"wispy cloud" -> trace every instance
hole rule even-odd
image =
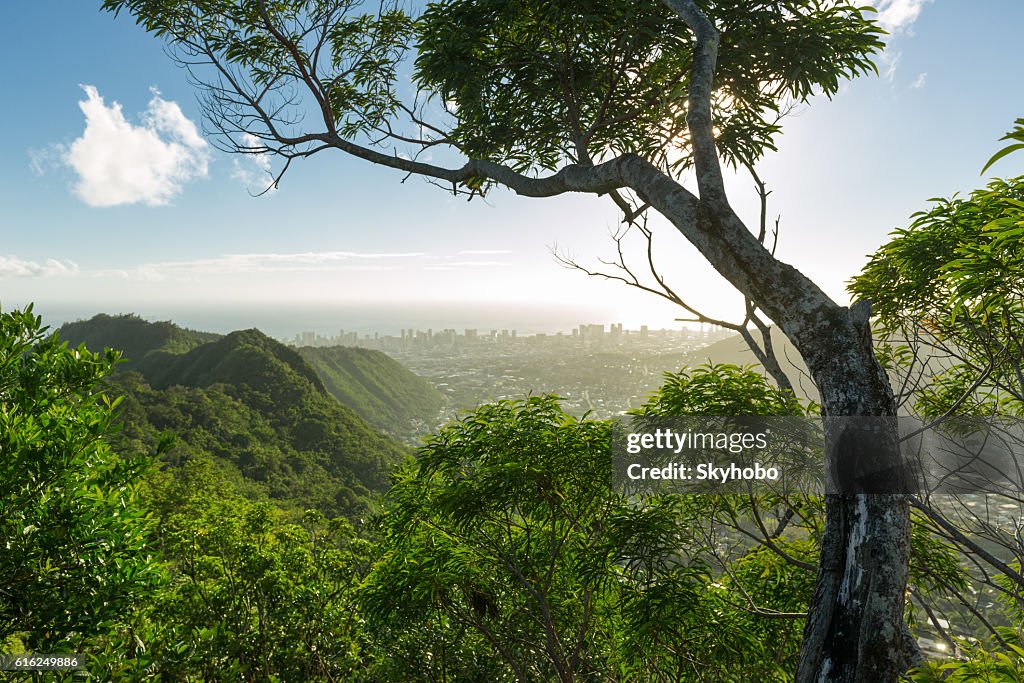
[[[246,273],[303,272],[351,270],[397,270],[403,268],[403,263],[380,263],[386,260],[402,260],[423,257],[427,255],[419,252],[372,252],[327,251],[319,252],[240,254],[230,254],[217,257],[184,261],[173,261],[142,264],[134,268],[103,272],[103,274],[146,280],[162,280],[174,277],[186,277],[198,275],[222,275]]]
[[[926,84],[927,76],[927,72],[921,72],[913,82],[910,87],[913,89],[919,89],[923,88]]]
[[[78,267],[74,262],[49,259],[42,263],[21,259],[13,256],[0,256],[0,277],[44,277],[74,274],[78,272]]]
[[[463,250],[458,252],[459,255],[506,255],[514,252],[507,250],[478,249],[480,250]]]
[[[32,165],[37,172],[54,163],[70,168],[77,178],[72,191],[86,204],[97,208],[140,203],[151,206],[166,205],[178,194],[186,183],[208,175],[209,147],[200,135],[194,123],[184,115],[177,103],[163,99],[155,88],[146,109],[135,124],[127,119],[120,104],[115,102],[108,105],[94,86],[82,85],[86,98],[78,104],[85,117],[85,131],[69,145],[53,145],[49,150],[32,152]]]
[[[879,0],[876,6],[878,13],[877,19],[882,28],[893,36],[905,32],[909,32],[912,26],[918,19],[924,6],[932,0]]]
[[[78,266],[69,261],[48,260],[45,264],[0,257],[0,276],[79,274],[89,277],[112,278],[151,282],[171,280],[192,280],[205,277],[276,273],[304,273],[342,271],[389,271],[402,270],[414,264],[423,265],[424,270],[449,270],[509,267],[511,263],[493,259],[472,259],[454,260],[458,257],[446,256],[441,263],[437,263],[437,257],[424,252],[387,252],[332,250],[331,251],[279,252],[231,254],[188,260],[152,262],[121,268],[80,271]],[[474,253],[499,254],[508,252],[501,250],[467,250],[459,253],[465,255]]]
[[[893,49],[889,47],[880,54],[879,59],[880,73],[883,78],[891,83],[894,81],[897,67],[902,56],[902,52]]]
[[[269,190],[273,193],[277,188],[272,186],[273,178],[271,171],[270,156],[265,150],[266,149],[255,136],[245,133],[242,137],[242,147],[247,151],[240,158],[236,157],[233,161],[231,177],[239,181],[251,192],[263,192]]]
[[[880,26],[890,34],[885,50],[879,57],[879,64],[882,77],[889,82],[894,82],[897,67],[902,55],[901,51],[893,48],[893,41],[897,39],[902,35],[913,35],[913,26],[920,16],[925,5],[933,0],[880,0],[876,6],[878,13],[876,18]],[[923,86],[923,80],[920,86],[915,83],[914,88]]]

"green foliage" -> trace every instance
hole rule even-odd
[[[520,170],[535,168],[554,169],[567,162],[585,162],[629,151],[657,162],[665,159],[678,169],[691,163],[684,116],[694,44],[688,28],[666,3],[631,0],[593,0],[581,3],[534,0],[511,3],[495,0],[445,0],[428,4],[417,24],[416,74],[421,86],[450,104],[457,122],[450,135],[470,157],[494,160]],[[722,33],[716,72],[715,116],[719,152],[732,163],[751,163],[772,145],[781,108],[790,100],[805,100],[813,92],[836,93],[840,79],[874,70],[870,57],[881,49],[880,29],[854,4],[797,0],[753,6],[748,2],[723,0],[700,3]]]
[[[168,432],[176,435],[175,447],[164,457],[169,464],[180,465],[192,459],[213,459],[219,471],[238,488],[257,498],[268,496],[283,506],[299,509],[316,508],[328,516],[364,514],[372,496],[387,490],[390,470],[407,456],[403,446],[375,431],[357,414],[330,396],[314,369],[298,353],[255,330],[239,331],[204,342],[203,337],[168,324],[152,324],[133,318],[111,318],[103,316],[66,328],[68,333],[80,335],[98,349],[121,341],[143,355],[129,366],[138,372],[120,373],[113,378],[126,396],[118,447],[130,449],[151,448]],[[171,353],[169,340],[192,340],[181,352]]]
[[[346,680],[362,665],[361,618],[354,604],[354,587],[368,566],[368,546],[344,519],[327,520],[320,513],[308,512],[297,522],[288,522],[269,504],[251,502],[233,493],[208,465],[197,462],[152,479],[147,498],[158,518],[159,550],[167,577],[166,586],[151,600],[139,606],[130,620],[101,643],[92,670],[101,680],[306,681]]]
[[[791,391],[780,390],[767,383],[762,375],[752,368],[725,364],[707,364],[690,370],[665,374],[665,381],[656,393],[634,414],[644,416],[741,416],[745,415],[800,416],[807,415],[813,408],[802,405]]]
[[[149,322],[136,315],[122,315],[114,316],[99,314],[90,319],[64,324],[59,331],[60,337],[76,344],[83,343],[90,349],[98,351],[108,347],[120,350],[123,356],[123,366],[142,372],[139,366],[156,365],[164,354],[178,354],[186,352],[202,344],[217,340],[221,335],[182,328],[168,321]]]
[[[707,681],[784,680],[794,665],[815,573],[787,558],[814,563],[817,540],[808,530],[820,514],[809,501],[770,549],[737,532],[725,533],[718,527],[750,520],[755,503],[768,517],[783,501],[731,496],[659,496],[630,501],[611,487],[610,423],[569,417],[552,396],[486,405],[438,432],[417,452],[416,467],[401,472],[382,520],[382,556],[365,583],[364,602],[374,643],[379,647],[378,679],[431,680],[461,671],[460,680],[566,680],[573,679]],[[791,393],[774,390],[758,373],[730,366],[710,366],[668,375],[661,391],[641,410],[647,414],[720,414],[732,409],[747,414],[804,414]]]
[[[130,389],[126,397],[124,437],[133,443],[152,444],[168,431],[176,435],[175,446],[165,458],[169,464],[180,465],[194,459],[212,458],[237,485],[259,497],[265,495],[288,507],[319,509],[329,516],[363,514],[373,494],[386,490],[390,470],[407,456],[398,444],[372,431],[353,413],[323,394],[309,392],[299,402],[278,404],[243,386],[218,384],[204,389],[176,386],[159,392],[129,374],[119,379]]]
[[[1008,180],[993,180],[985,189],[972,192],[965,198],[935,199],[931,210],[916,213],[910,227],[892,232],[890,241],[876,252],[862,273],[850,283],[850,292],[873,301],[873,311],[887,326],[916,318],[939,335],[953,334],[957,315],[972,314],[989,325],[1001,323],[1000,315],[1016,314],[1022,289],[1019,276],[1021,263],[1020,236],[1024,231],[1024,177]]]
[[[161,390],[176,385],[204,387],[219,383],[252,385],[265,393],[281,384],[284,374],[289,376],[288,384],[302,385],[307,382],[325,390],[377,429],[402,437],[420,436],[433,428],[445,403],[445,397],[429,383],[383,353],[367,349],[343,347],[290,349],[255,330],[240,331],[226,336],[184,329],[169,322],[148,322],[134,315],[111,316],[100,314],[89,320],[67,324],[60,329],[61,337],[99,351],[108,347],[121,350],[125,360],[120,369],[139,372],[153,387]]]
[[[102,632],[136,600],[150,590],[156,577],[148,539],[150,525],[137,500],[139,479],[154,461],[150,456],[113,453],[107,442],[119,399],[111,399],[101,386],[118,359],[117,353],[92,354],[83,346],[71,348],[56,335],[49,334],[29,309],[0,314],[0,549],[0,642],[19,632],[25,646],[37,652],[71,650],[86,638]]]
[[[549,169],[633,152],[677,173],[692,162],[685,115],[694,40],[686,26],[666,3],[635,0],[590,0],[586,2],[442,0],[428,3],[416,20],[391,2],[364,8],[359,0],[285,0],[278,2],[207,0],[182,4],[155,0],[104,0],[105,11],[129,11],[146,30],[167,40],[183,63],[206,66],[211,58],[232,74],[231,84],[209,75],[210,115],[214,128],[236,144],[245,131],[261,140],[305,150],[311,145],[363,138],[417,139],[407,128],[425,120],[428,135],[470,157],[499,162],[519,171]],[[698,3],[721,31],[713,100],[718,150],[732,164],[751,164],[773,146],[785,108],[816,93],[835,94],[841,80],[876,70],[871,58],[882,49],[881,31],[868,9],[846,1],[790,0],[752,5],[744,0],[717,0]],[[400,66],[412,47],[417,96],[400,101],[397,85]],[[326,122],[331,141],[299,123],[307,110]],[[464,182],[469,191],[484,192],[489,181],[477,177]],[[283,111],[268,102],[277,95]],[[246,154],[262,146],[239,148]]]
[[[373,132],[397,109],[397,68],[411,36],[411,21],[404,11],[374,4],[380,12],[361,13],[362,0],[278,0],[270,3],[257,0],[201,0],[184,4],[162,0],[104,0],[102,9],[116,13],[126,9],[149,32],[172,43],[185,61],[195,57],[206,45],[221,55],[225,64],[248,75],[255,90],[268,86],[273,87],[283,75],[296,79],[309,78],[321,90],[325,105],[329,105],[335,128],[344,138]],[[327,39],[322,49],[308,45],[309,27],[326,27]],[[296,56],[306,64],[315,61],[322,70],[307,76],[293,61]],[[283,32],[295,48],[295,55],[278,40],[275,31]]]
[[[1024,118],[1020,118],[1015,121],[1015,128],[1002,137],[1001,140],[1013,140],[1014,142],[1006,146],[993,155],[986,163],[981,172],[982,176],[992,166],[1007,155],[1024,149]]]
[[[702,654],[688,663],[693,672],[685,680],[740,681],[747,680],[789,680],[795,667],[806,609],[813,590],[814,572],[807,569],[816,561],[823,508],[820,497],[806,495],[780,496],[766,489],[749,495],[690,495],[678,497],[677,524],[685,524],[699,541],[690,550],[708,555],[717,565],[716,577],[704,597],[714,629],[701,635],[695,650]],[[663,386],[634,414],[644,417],[728,416],[806,416],[813,407],[802,405],[792,392],[775,388],[754,368],[720,364],[709,364],[665,375]],[[670,645],[672,633],[667,631],[648,651],[662,654]],[[760,545],[750,539],[773,534],[767,545]],[[766,523],[786,533],[767,531]],[[691,628],[686,631],[696,636],[699,632]],[[739,669],[732,663],[745,662]]]
[[[602,654],[591,633],[594,612],[604,609],[601,589],[613,564],[602,547],[607,523],[609,487],[601,473],[608,471],[609,424],[574,420],[561,411],[554,397],[534,397],[521,402],[504,402],[485,406],[430,438],[419,453],[417,470],[405,472],[391,492],[393,507],[384,520],[385,554],[369,579],[366,596],[368,614],[385,625],[424,619],[429,629],[441,626],[435,614],[490,641],[503,665],[497,680],[514,676],[522,680],[555,680],[570,672],[601,672]]]
[[[1024,320],[1024,178],[994,179],[985,187],[962,197],[933,199],[931,208],[914,214],[910,227],[898,230],[872,257],[864,271],[849,286],[854,297],[872,301],[887,368],[909,388],[913,411],[926,418],[944,418],[938,430],[977,430],[978,421],[958,417],[978,417],[998,426],[1003,417],[1024,415],[1024,387],[1019,364],[1022,353],[1020,330]],[[1004,627],[1019,615],[1019,586],[1010,578],[977,563],[967,564],[961,551],[946,540],[951,534],[924,516],[912,516],[910,580],[915,597],[907,622],[923,631],[932,627],[918,604],[923,601],[948,619],[943,639],[971,633],[986,639],[993,629],[1003,633],[992,649],[974,637],[961,644],[957,660],[932,662],[913,674],[914,681],[1022,681],[1020,654],[1016,649],[1020,631]],[[1003,521],[993,521],[983,508],[996,508],[1014,499],[980,495],[947,502],[941,497],[927,502],[967,538],[1002,558],[1017,547]],[[979,602],[991,600],[981,615],[987,623],[982,629],[975,614],[961,611],[951,595],[975,594]],[[1010,151],[1009,147],[992,159],[989,166]]]
[[[76,626],[77,645],[89,654],[91,674],[99,680],[434,681],[538,681],[594,679],[613,681],[784,681],[795,666],[805,610],[812,591],[821,513],[815,502],[751,496],[659,496],[630,501],[614,491],[609,480],[611,423],[570,417],[550,395],[484,406],[430,436],[412,464],[399,471],[375,531],[357,531],[346,521],[248,499],[257,456],[306,465],[305,475],[338,481],[280,436],[289,418],[260,412],[262,379],[155,390],[137,373],[122,373],[117,381],[130,391],[123,405],[125,429],[115,440],[123,449],[146,448],[167,428],[180,434],[170,456],[179,466],[148,472],[143,488],[121,485],[119,498],[89,497],[105,514],[116,500],[118,542],[130,543],[152,526],[151,559],[139,571],[107,535],[84,570],[94,583],[122,593],[102,593],[113,611],[89,607],[90,624]],[[8,324],[16,353],[4,357],[4,420],[19,414],[25,387],[71,387],[48,405],[48,440],[60,437],[59,415],[92,437],[83,453],[99,466],[88,474],[111,477],[101,455],[137,478],[138,472],[113,455],[104,441],[112,416],[95,383],[110,372],[112,360]],[[709,366],[667,375],[665,384],[640,412],[648,415],[746,414],[804,414],[793,395],[773,389],[757,372],[732,366]],[[948,546],[915,528],[915,590],[942,590],[934,577],[958,570]],[[775,516],[796,503],[794,517],[765,545],[738,531],[757,516]],[[234,364],[200,353],[193,365],[228,378]],[[306,494],[285,484],[279,503]],[[308,418],[317,403],[301,393],[302,411]],[[126,594],[125,576],[135,577],[134,593]],[[91,514],[77,507],[71,514],[88,521]],[[267,490],[273,492],[273,468],[267,468]],[[73,594],[80,610],[86,594]]]
[[[396,435],[419,435],[432,430],[445,403],[445,397],[425,379],[416,375],[385,354],[374,350],[346,347],[304,348],[299,349],[300,356],[315,370],[329,392],[343,404],[351,408],[377,429]]]
[[[974,191],[964,198],[936,199],[931,209],[916,214],[910,227],[893,232],[891,240],[876,252],[863,272],[850,283],[850,291],[859,298],[872,300],[883,334],[892,339],[921,340],[950,358],[936,371],[929,386],[917,395],[919,411],[927,415],[940,415],[955,405],[960,413],[975,414],[996,411],[1019,415],[1024,401],[1024,388],[1017,373],[1017,362],[1023,351],[1019,331],[1024,319],[1024,179],[993,180],[985,189]],[[914,359],[908,347],[902,352],[905,364]]]
[[[256,329],[233,332],[212,342],[198,346],[183,354],[165,358],[158,367],[149,368],[146,374],[148,380],[158,389],[176,385],[203,387],[219,384],[242,386],[258,395],[267,407],[274,403],[284,406],[301,403],[311,389],[324,394],[323,385],[316,373],[295,350],[275,341]]]
[[[1021,683],[1024,679],[1024,649],[1011,645],[1006,652],[990,652],[979,646],[964,646],[965,659],[956,661],[930,662],[920,669],[910,672],[909,677],[915,683]]]

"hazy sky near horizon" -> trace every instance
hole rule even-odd
[[[613,253],[609,233],[619,220],[609,201],[584,195],[538,200],[495,191],[484,203],[456,198],[420,180],[329,152],[294,164],[278,191],[254,199],[266,178],[260,164],[217,152],[203,136],[195,91],[161,46],[126,17],[100,13],[97,2],[42,0],[9,6],[0,29],[0,56],[5,64],[5,102],[0,119],[9,139],[0,163],[0,303],[5,309],[30,302],[88,312],[290,302],[393,305],[532,304],[583,308],[628,324],[669,321],[675,312],[648,296],[562,268],[549,253],[553,245],[588,264]],[[781,215],[780,257],[809,274],[837,299],[845,299],[843,285],[892,231],[933,198],[982,186],[979,170],[1024,108],[1019,42],[1024,26],[1024,4],[1018,0],[883,0],[877,3],[892,37],[878,65],[882,75],[849,81],[832,101],[818,97],[785,122],[778,151],[764,159],[758,170],[772,190],[770,216]],[[709,314],[736,318],[738,297],[666,223],[655,224],[661,270]],[[748,179],[731,179],[732,197],[744,216],[756,216],[756,199]],[[992,172],[1006,177],[1024,172],[1024,155],[1002,161]]]

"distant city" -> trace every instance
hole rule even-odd
[[[324,335],[311,331],[303,331],[290,338],[281,338],[282,343],[300,347],[352,346],[389,352],[418,348],[455,348],[478,345],[513,344],[526,345],[560,343],[575,343],[587,346],[618,346],[643,347],[646,339],[652,343],[652,350],[665,351],[671,350],[673,341],[689,348],[695,340],[719,339],[730,334],[716,326],[703,326],[698,330],[684,328],[651,330],[646,324],[635,330],[624,329],[622,323],[607,324],[580,324],[569,332],[543,333],[520,335],[516,329],[489,329],[466,328],[461,331],[451,328],[437,330],[431,329],[402,328],[399,335],[363,334],[342,329],[337,335]]]
[[[572,414],[608,418],[637,407],[662,384],[665,372],[676,371],[695,362],[695,351],[734,334],[719,327],[707,326],[701,329],[625,329],[621,323],[610,324],[580,324],[569,332],[520,335],[516,329],[427,329],[403,328],[399,335],[363,334],[342,330],[336,335],[322,335],[308,330],[281,341],[294,346],[353,346],[384,352],[432,383],[449,398],[448,415],[494,400],[517,399],[533,394],[554,393],[564,398],[563,406]]]

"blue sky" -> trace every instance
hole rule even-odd
[[[380,305],[539,304],[579,310],[581,319],[661,324],[676,313],[647,296],[564,269],[549,254],[553,244],[587,263],[612,254],[608,233],[618,221],[611,203],[588,196],[529,201],[496,191],[485,203],[459,200],[425,183],[330,152],[294,165],[279,191],[257,199],[249,195],[258,167],[213,150],[196,134],[201,123],[194,90],[155,41],[128,19],[99,12],[97,1],[41,0],[6,7],[0,38],[7,106],[0,108],[0,123],[9,136],[0,164],[0,304],[7,308],[35,301],[45,311],[170,311],[189,306],[359,302]],[[980,168],[1024,108],[1019,41],[1024,25],[1024,4],[1016,0],[884,0],[878,5],[893,33],[878,76],[849,82],[832,101],[817,99],[786,122],[779,152],[765,159],[758,170],[773,190],[771,214],[781,214],[780,256],[815,278],[835,297],[887,234],[933,198],[981,186]],[[666,225],[655,225],[664,272],[707,313],[734,317],[737,298]],[[731,180],[732,198],[746,216],[754,216],[756,205],[747,179]],[[1024,172],[1024,155],[1002,161],[992,172],[1010,176]],[[102,163],[105,153],[125,159],[121,178]]]

